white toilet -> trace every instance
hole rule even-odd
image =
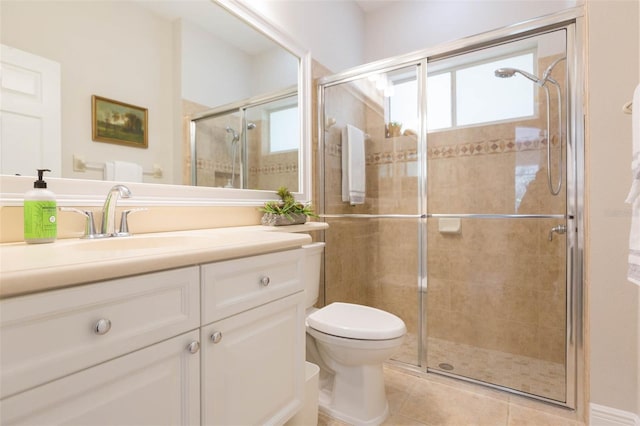
[[[302,247],[306,250],[305,263],[305,271],[307,350],[307,360],[320,366],[320,385],[319,408],[330,416],[354,425],[379,425],[388,417],[389,411],[385,391],[382,364],[400,348],[406,333],[405,323],[393,314],[377,309],[360,305],[344,303],[333,303],[321,309],[312,308],[318,299],[321,260],[324,243],[314,243]]]

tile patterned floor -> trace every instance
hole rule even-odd
[[[390,426],[547,426],[585,426],[576,419],[576,414],[572,411],[531,400],[526,398],[486,388],[481,386],[431,374],[426,376],[417,376],[398,369],[392,366],[385,366],[385,376],[386,390],[390,408],[390,416],[384,424]],[[343,426],[347,424],[320,413],[318,426]]]
[[[477,380],[487,382],[556,400],[564,400],[565,394],[565,370],[563,364],[555,363],[524,356],[485,349],[441,339],[428,337],[427,365],[433,369],[438,369],[439,364],[445,363],[454,367],[452,373]],[[413,365],[417,365],[417,340],[415,335],[408,334],[399,353],[392,358],[397,361]]]
[[[515,355],[503,352],[479,348],[467,345],[429,337],[428,342],[429,353],[427,365],[437,369],[439,364],[444,363],[454,366],[452,372],[462,376],[507,387],[529,393],[560,401],[565,400],[565,370],[564,365],[524,356]]]

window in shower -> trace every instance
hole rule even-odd
[[[495,70],[502,68],[517,68],[534,74],[534,53],[522,54],[459,69],[455,71],[455,126],[464,126],[509,120],[519,118],[530,117],[534,116],[534,86],[526,79],[520,78],[502,79],[496,78]]]
[[[268,115],[269,131],[269,152],[273,153],[297,150],[299,138],[299,131],[298,109],[296,104],[296,106],[273,110],[269,111]]]
[[[495,69],[510,67],[531,73],[535,72],[535,56],[533,52],[519,53],[505,57],[505,56],[480,63],[464,64],[451,68],[445,69],[429,75],[427,79],[427,129],[431,131],[531,117],[535,115],[535,90],[531,83],[525,79],[508,79],[502,82],[496,78]],[[404,128],[417,129],[418,107],[416,103],[411,101],[415,96],[418,80],[391,76],[389,86],[394,90],[387,90],[387,108],[388,122],[401,122]]]
[[[417,92],[417,80],[414,74],[410,76],[391,77],[391,90],[386,90],[386,108],[387,122],[395,122],[402,123],[403,129],[407,129],[418,130],[418,106],[416,94]]]

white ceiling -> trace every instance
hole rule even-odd
[[[380,8],[388,5],[392,2],[398,0],[355,0],[359,7],[366,13]]]

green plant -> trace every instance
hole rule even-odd
[[[265,213],[269,213],[277,215],[282,215],[291,218],[291,215],[296,214],[302,214],[307,216],[318,217],[313,211],[311,206],[297,202],[293,196],[286,187],[280,187],[277,192],[278,195],[281,199],[281,201],[269,201],[259,210]]]

